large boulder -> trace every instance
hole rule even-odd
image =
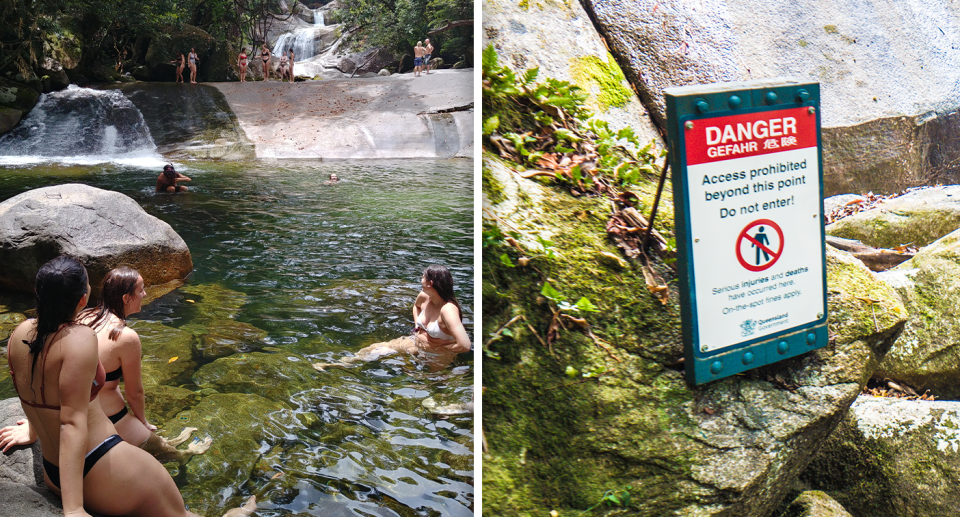
[[[597,32],[592,21],[580,2],[560,2],[547,4],[537,1],[483,0],[483,47],[492,44],[498,52],[500,61],[518,71],[539,67],[539,78],[548,77],[572,82],[589,93],[588,106],[615,129],[626,126],[632,126],[642,140],[661,140],[644,107],[633,91],[614,56],[607,51],[604,40]]]
[[[22,117],[24,112],[19,109],[4,107],[0,107],[0,136],[8,132],[18,124]]]
[[[960,458],[960,403],[953,401],[924,401],[870,397],[858,398],[841,425],[828,439],[801,477],[804,483],[829,495],[854,516],[867,517],[883,515],[955,517],[960,515]]]
[[[628,487],[635,496],[630,509],[640,515],[713,515],[768,516],[778,506],[818,447],[835,428],[905,324],[907,315],[897,293],[847,253],[828,249],[827,258],[830,345],[820,350],[694,388],[685,383],[677,363],[683,355],[679,311],[674,292],[666,306],[649,294],[641,266],[615,263],[601,258],[620,253],[606,238],[607,200],[573,197],[519,177],[490,155],[485,155],[483,179],[485,208],[517,242],[531,260],[527,267],[511,267],[499,257],[517,252],[513,246],[483,248],[483,335],[491,335],[507,323],[513,334],[484,348],[500,360],[484,359],[483,427],[490,452],[483,457],[484,509],[492,515],[545,515],[554,509],[563,514],[595,505],[612,488]],[[540,292],[547,276],[555,289],[572,300],[585,296],[602,311],[585,315],[593,336],[569,327],[548,348],[541,340],[547,335],[554,310]],[[672,229],[669,195],[661,203],[660,232]],[[654,271],[670,284],[670,266],[654,263]],[[537,239],[551,240],[556,253],[545,255]],[[655,188],[643,186],[634,189],[647,203]],[[861,300],[869,298],[886,309],[876,310]],[[578,379],[568,378],[568,366]]]
[[[911,316],[901,336],[874,374],[879,379],[889,378],[906,383],[921,393],[929,389],[936,398],[955,398],[960,396],[960,314],[960,229],[944,237],[919,251],[914,257],[895,268],[879,275],[897,288]],[[875,307],[878,313],[888,309],[881,304]]]
[[[925,183],[957,183],[960,176],[960,141],[952,137],[960,122],[960,46],[943,43],[943,27],[960,25],[960,6],[944,0],[920,3],[890,3],[884,0],[843,0],[826,5],[810,0],[784,5],[754,0],[738,0],[702,5],[679,0],[662,1],[642,6],[628,0],[590,1],[585,4],[647,106],[660,123],[666,123],[663,90],[669,87],[779,77],[816,81],[821,84],[824,161],[824,187],[827,194],[874,191],[886,193]]]
[[[239,52],[232,47],[228,42],[218,41],[210,53],[206,58],[202,58],[198,70],[198,77],[204,81],[222,82],[223,81],[239,81],[239,69],[237,63]],[[253,60],[248,53],[248,63],[253,63]]]
[[[0,261],[4,266],[0,274],[0,287],[25,292],[33,292],[36,273],[42,264],[60,254],[67,254],[83,262],[89,271],[91,286],[99,286],[104,275],[111,269],[124,264],[137,269],[147,285],[161,284],[186,277],[193,269],[191,254],[182,238],[166,223],[148,214],[133,200],[125,195],[80,184],[64,184],[27,191],[0,203]]]
[[[45,92],[63,90],[69,86],[70,80],[62,64],[52,58],[48,57],[43,60],[38,69],[42,75],[46,77],[45,85],[50,87],[45,89]]]
[[[60,499],[45,486],[43,480],[41,451],[39,441],[29,446],[14,447],[9,451],[0,455],[0,507],[5,515],[15,515],[19,517],[59,517],[63,514]],[[18,397],[0,400],[0,428],[13,425],[19,420],[26,418]]]
[[[24,113],[28,112],[38,103],[40,94],[36,89],[22,83],[0,78],[0,108],[11,108],[19,110]]]
[[[779,517],[853,517],[838,502],[822,491],[814,490],[803,492],[795,499]]]
[[[915,247],[923,247],[952,232],[960,227],[960,185],[951,185],[917,190],[884,202],[873,209],[862,211],[834,222],[826,227],[826,233],[833,236],[858,240],[870,246],[881,248],[893,248],[900,245],[909,244]]]
[[[161,81],[176,81],[176,65],[170,62],[177,60],[181,52],[186,60],[191,48],[194,48],[200,61],[198,68],[198,81],[206,80],[200,72],[201,68],[207,65],[207,61],[212,59],[217,46],[216,40],[209,34],[200,28],[184,24],[182,28],[170,27],[162,35],[152,39],[144,56],[145,61],[154,80]],[[189,66],[186,65],[183,72],[184,80],[189,83]]]

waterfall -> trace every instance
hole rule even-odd
[[[314,21],[314,26],[325,26],[324,14],[320,7],[313,11]]]
[[[293,49],[296,61],[302,61],[313,57],[315,54],[316,27],[299,28],[293,32],[288,32],[281,34],[278,38],[273,50],[273,55],[277,56],[291,48]]]
[[[70,85],[66,90],[42,95],[37,105],[14,129],[0,138],[0,166],[46,162],[79,163],[83,164],[113,162],[136,166],[155,167],[164,163],[141,113],[134,104],[118,90],[98,90]]]

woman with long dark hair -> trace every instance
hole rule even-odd
[[[97,335],[99,358],[106,371],[105,383],[100,395],[101,406],[123,440],[149,452],[162,462],[176,461],[182,464],[194,455],[204,453],[210,446],[211,438],[191,444],[185,451],[177,450],[176,446],[186,441],[195,428],[187,428],[175,439],[168,441],[155,434],[156,427],[148,422],[145,415],[145,399],[141,373],[141,344],[138,334],[126,325],[126,317],[141,311],[145,291],[144,280],[136,270],[128,267],[120,267],[110,271],[105,275],[102,285],[100,303],[95,307],[86,309],[79,314],[77,321],[93,328]],[[122,395],[119,386],[121,378],[124,382],[124,391]]]
[[[52,491],[61,496],[65,516],[89,516],[86,509],[103,515],[158,516],[189,517],[177,487],[164,467],[146,452],[123,441],[101,407],[98,395],[105,383],[105,370],[98,360],[97,337],[92,328],[73,322],[88,301],[89,285],[86,269],[74,259],[62,255],[42,265],[36,278],[37,318],[24,321],[15,329],[8,342],[8,362],[14,386],[28,420],[30,439],[40,439],[45,483]]]
[[[358,351],[355,357],[346,359],[345,363],[373,360],[400,352],[415,355],[432,370],[436,371],[444,368],[454,360],[457,354],[470,351],[471,343],[462,323],[462,313],[460,305],[453,292],[453,279],[448,268],[440,265],[431,265],[424,270],[421,280],[422,290],[415,299],[413,310],[414,327],[413,336],[406,336],[386,342],[373,344]],[[339,365],[318,363],[313,366],[321,371],[326,367]]]

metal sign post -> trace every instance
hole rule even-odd
[[[781,79],[672,88],[665,90],[676,222],[686,376],[691,384],[702,384],[826,346],[828,342],[820,129],[819,84]]]

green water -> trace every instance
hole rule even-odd
[[[0,201],[38,187],[74,181],[118,191],[136,200],[147,212],[169,223],[191,247],[195,269],[186,286],[155,300],[129,321],[143,342],[148,418],[170,436],[189,425],[214,438],[213,448],[181,469],[168,465],[191,510],[213,517],[256,493],[260,516],[301,515],[473,515],[473,415],[436,418],[421,404],[428,396],[441,404],[471,402],[473,370],[472,354],[462,354],[451,367],[433,374],[408,357],[394,357],[349,368],[312,369],[310,362],[334,362],[366,345],[408,334],[412,325],[411,307],[423,268],[435,262],[451,268],[469,335],[473,333],[473,175],[470,161],[375,161],[322,163],[288,161],[188,162],[177,168],[193,179],[188,195],[154,195],[153,188],[158,171],[115,165],[0,167]],[[32,305],[28,297],[0,292],[0,304],[20,313]],[[0,380],[0,398],[15,396],[8,378]],[[337,186],[322,185],[332,171],[343,179]]]

